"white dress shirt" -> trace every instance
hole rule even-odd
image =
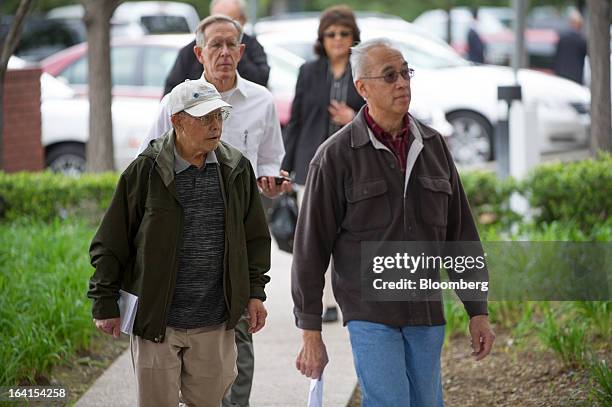
[[[221,98],[232,106],[229,117],[223,124],[221,139],[240,151],[252,164],[256,177],[265,176],[278,176],[282,160],[285,153],[279,121],[271,93],[264,87],[242,78],[237,74],[236,86],[229,91],[221,93]],[[154,122],[147,135],[139,147],[138,154],[145,150],[151,141],[161,136],[172,127],[168,102],[168,94],[161,100],[156,122]]]

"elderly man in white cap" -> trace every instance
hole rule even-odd
[[[138,305],[132,331],[132,353],[137,381],[139,406],[178,406],[180,396],[187,405],[218,407],[237,374],[234,328],[246,308],[249,315],[249,332],[255,333],[264,326],[267,314],[263,302],[266,298],[264,288],[269,279],[266,274],[270,266],[270,239],[253,169],[241,153],[220,140],[223,122],[230,106],[222,100],[216,89],[205,80],[183,82],[172,90],[169,99],[173,128],[152,143],[122,174],[113,198],[90,247],[91,263],[95,268],[87,295],[93,299],[93,321],[100,330],[118,338],[121,319],[117,303],[120,288],[138,297]]]

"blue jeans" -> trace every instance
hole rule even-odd
[[[382,324],[363,321],[348,321],[348,327],[356,371],[361,389],[363,407],[443,407],[443,396],[441,380],[440,356],[444,338],[445,325],[435,326],[408,326],[397,328]]]

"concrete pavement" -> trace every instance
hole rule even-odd
[[[255,375],[251,399],[251,407],[273,407],[306,406],[310,381],[299,373],[295,368],[295,358],[301,344],[300,332],[295,326],[292,311],[292,302],[290,290],[290,277],[291,255],[279,251],[273,242],[272,255],[271,281],[267,287],[268,299],[265,304],[269,314],[266,327],[254,336],[255,352]],[[353,365],[347,330],[339,322],[334,324],[324,324],[323,335],[330,360],[324,375],[324,406],[329,407],[346,407],[357,382]],[[131,359],[129,349],[117,359],[92,386],[75,405],[79,407],[96,407],[100,406],[131,407],[136,405],[135,381],[131,363]]]

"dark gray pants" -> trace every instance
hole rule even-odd
[[[223,399],[222,407],[249,407],[249,399],[252,385],[254,369],[254,353],[252,335],[248,331],[249,323],[248,314],[244,314],[235,327],[235,340],[237,348],[237,368],[238,374],[230,390]]]

